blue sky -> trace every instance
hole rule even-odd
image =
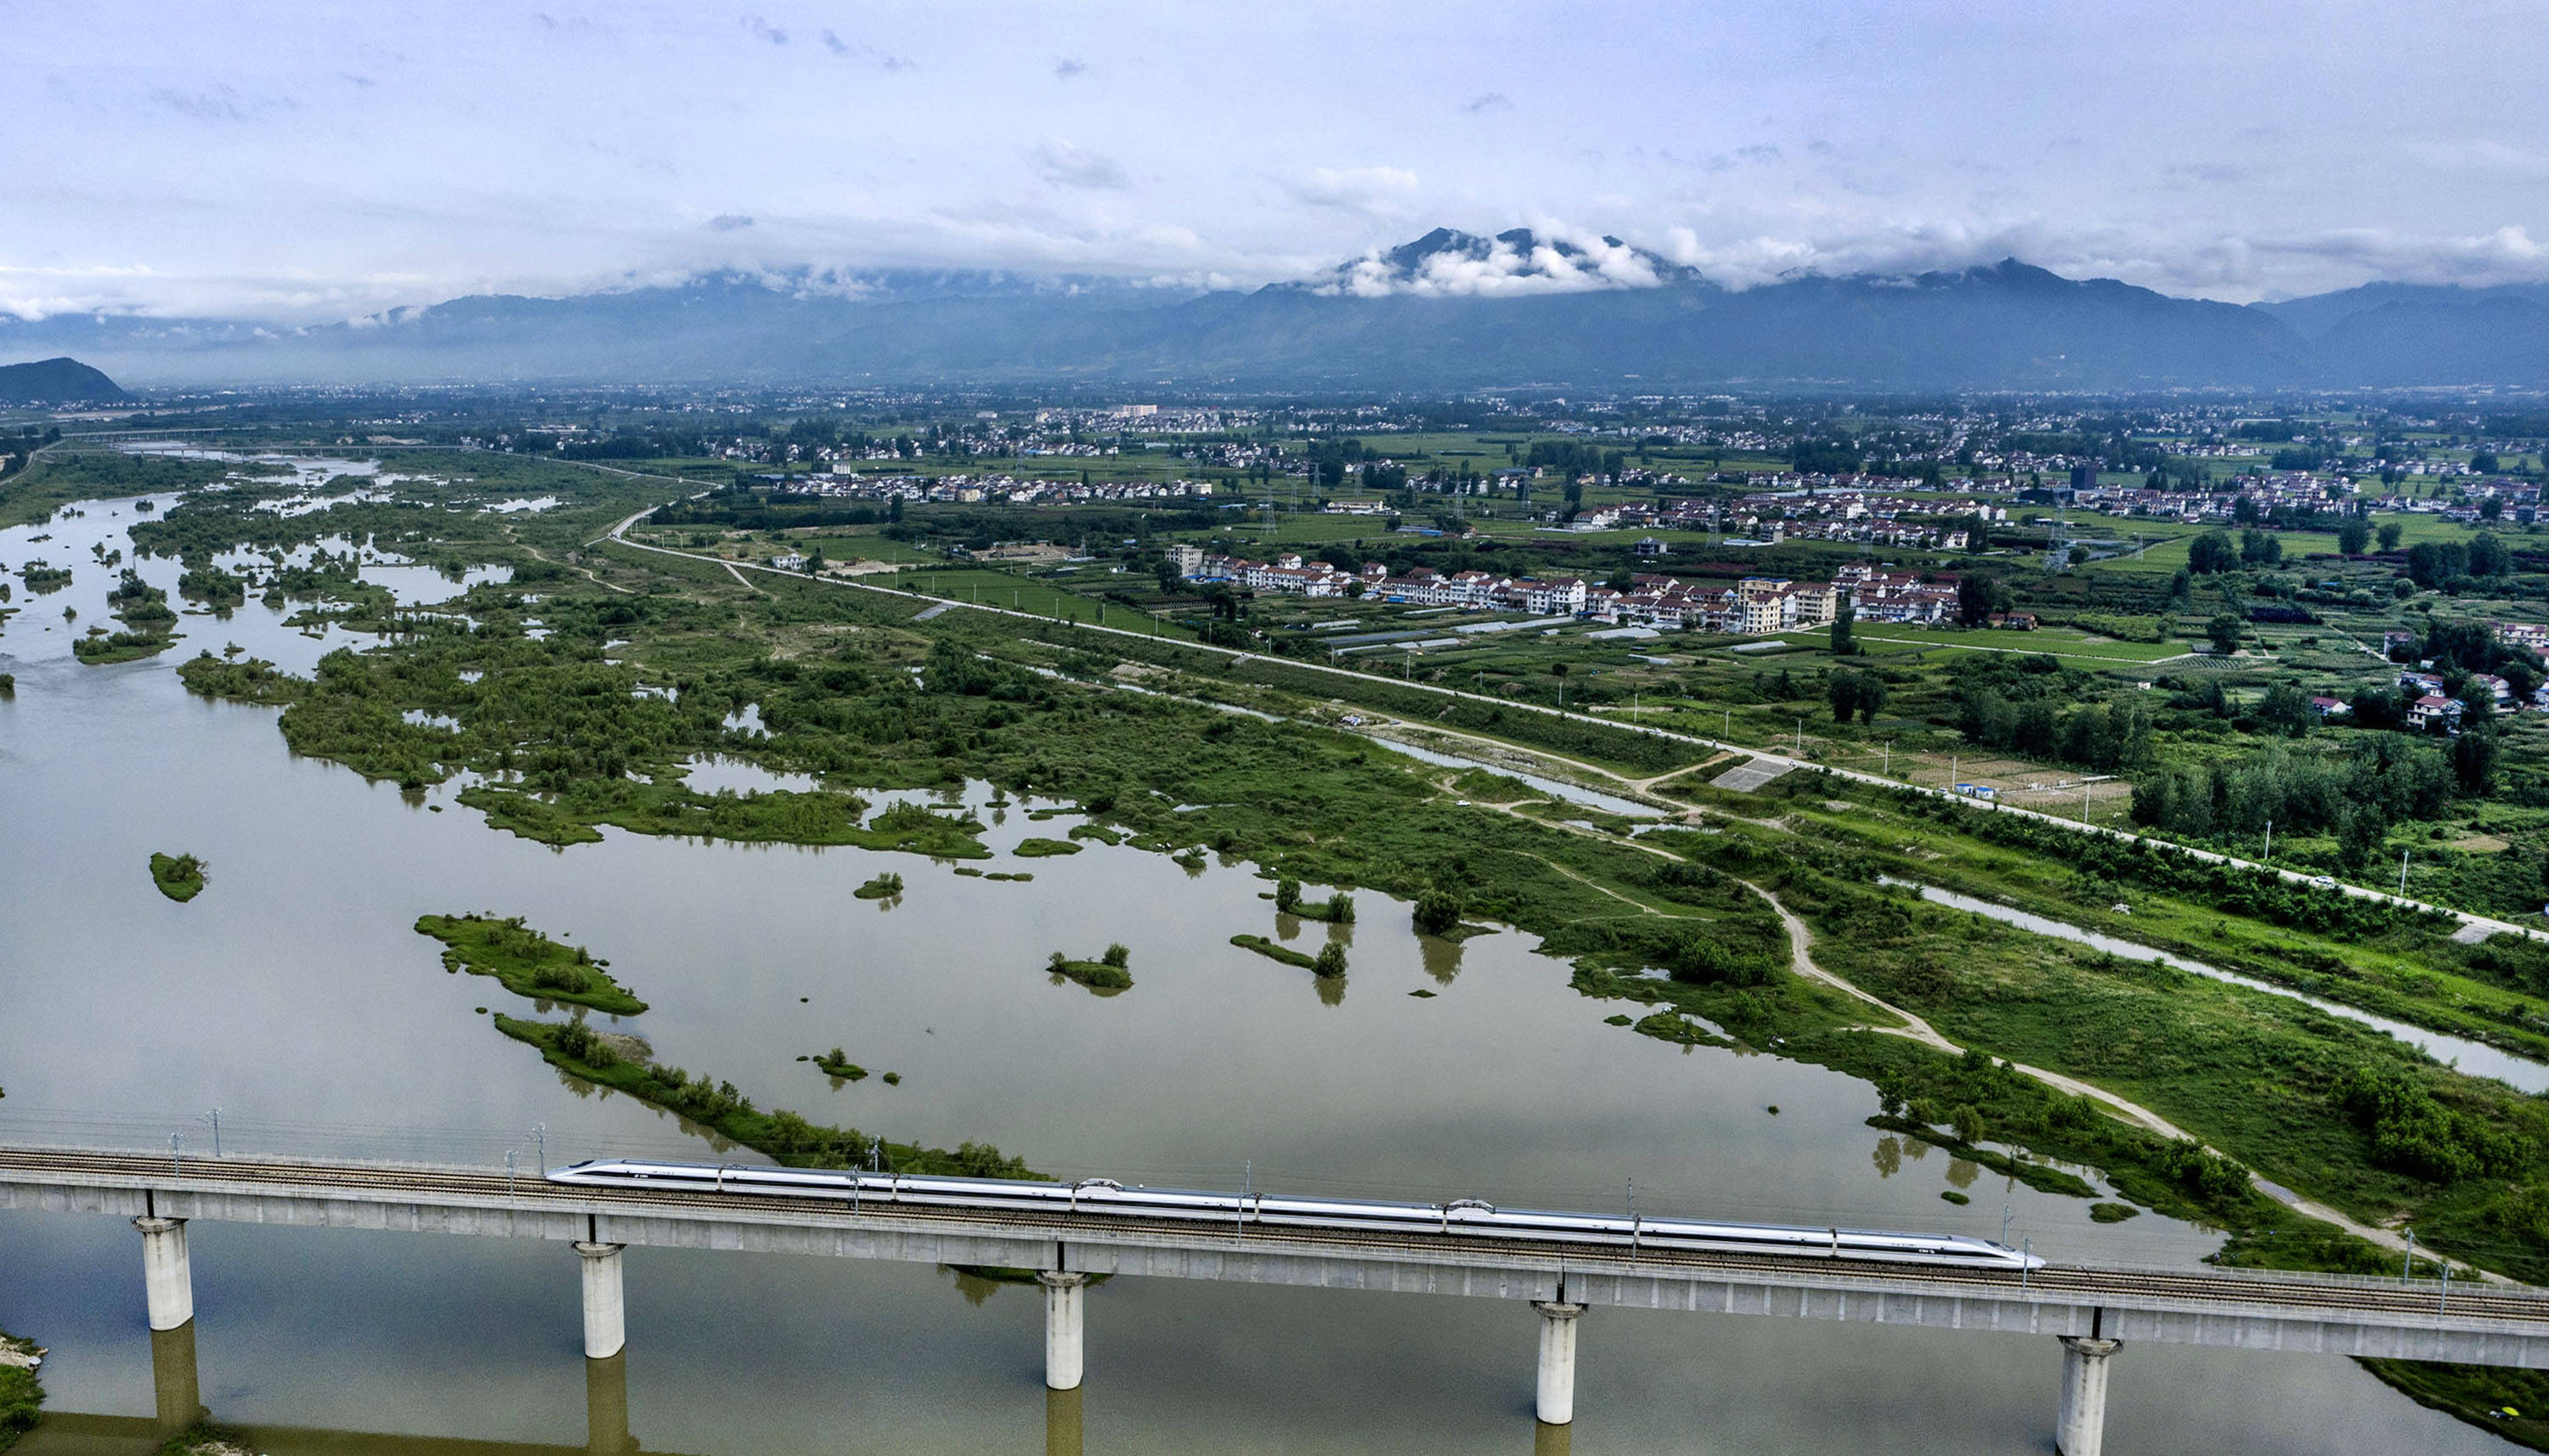
[[[704,268],[983,267],[1247,285],[1309,273],[1439,225],[1611,232],[1739,285],[1792,271],[1947,267],[2014,254],[2061,271],[2238,301],[2388,278],[2478,282],[2549,278],[2549,9],[2540,3],[2318,4],[203,4],[0,0],[13,62],[0,99],[0,312],[110,310],[330,319],[484,290],[558,293],[667,280]]]

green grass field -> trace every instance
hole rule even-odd
[[[1119,603],[1100,603],[1094,596],[1113,585],[1143,585],[1147,579],[1114,576],[1101,568],[1084,568],[1080,576],[1081,591],[1069,590],[1074,580],[1066,577],[1059,583],[983,569],[911,568],[888,578],[866,578],[867,583],[957,600],[1014,609],[1042,616],[1140,631],[1151,629],[1152,616]],[[1194,633],[1165,616],[1157,622],[1158,635],[1191,641]]]
[[[2169,575],[2186,566],[2190,540],[2210,529],[2227,529],[2236,537],[2237,527],[2192,526],[2177,522],[2155,523],[2120,521],[2113,523],[2117,534],[2128,537],[2138,531],[2146,537],[2164,532],[2172,536],[2137,555],[2095,562],[2083,571]],[[2401,526],[2403,548],[2427,541],[2467,543],[2476,533],[2476,528],[2446,521],[2437,515],[2422,513],[2377,513],[2371,520],[2375,527],[2395,522]],[[2335,554],[2337,536],[2331,531],[2286,531],[2274,533],[2283,545],[2286,570],[2296,568],[2301,558],[2313,553]],[[2522,529],[2508,523],[2499,529],[2512,535]]]
[[[1854,629],[1855,640],[1874,655],[1940,649],[2039,654],[2083,662],[2148,664],[2191,652],[2187,642],[2143,643],[2102,639],[2070,628],[2048,627],[2030,630],[1914,628],[1863,623]],[[1829,645],[1829,627],[1781,634],[1778,640],[1798,646],[1822,648]]]

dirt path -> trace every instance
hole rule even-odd
[[[537,560],[563,566],[579,572],[594,584],[622,594],[634,594],[633,590],[605,580],[588,567],[574,566],[557,562],[536,547],[521,541],[511,525],[505,528],[508,537]]]
[[[1905,1037],[1950,1055],[1962,1055],[1965,1048],[1945,1038],[1924,1019],[1890,1004],[1816,963],[1811,956],[1812,932],[1766,888],[1746,881],[1746,886],[1763,898],[1779,916],[1788,934],[1794,972],[1805,978],[1838,989],[1865,1004],[1903,1020],[1901,1027],[1869,1027],[1871,1032]],[[2012,1061],[2011,1068],[2065,1093],[2091,1098],[2124,1121],[2171,1139],[2193,1141],[2219,1151],[2147,1108],[2076,1078]],[[2248,1174],[2252,1187],[2302,1216],[2326,1223],[2389,1251],[2406,1255],[2411,1246],[2396,1232],[2354,1221],[2337,1210],[2305,1198],[2252,1172]],[[2495,1283],[2509,1284],[2515,1282],[2454,1260],[2454,1269]],[[2430,1251],[2419,1250],[2423,1257],[2432,1258]]]

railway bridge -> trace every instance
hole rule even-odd
[[[2055,1337],[2065,1350],[2054,1437],[2063,1456],[2100,1456],[2109,1366],[2125,1343],[2148,1341],[2549,1369],[2549,1291],[2492,1285],[2261,1272],[2058,1265],[2012,1271],[1674,1249],[1610,1249],[1556,1242],[1480,1241],[1417,1231],[1202,1225],[1114,1214],[1011,1212],[567,1185],[476,1169],[369,1162],[195,1157],[46,1147],[0,1147],[0,1207],[128,1217],[141,1233],[149,1326],[160,1332],[190,1329],[194,1304],[185,1227],[192,1220],[544,1239],[569,1246],[581,1264],[586,1356],[614,1363],[624,1347],[623,1257],[627,1247],[684,1247],[1035,1270],[1045,1295],[1047,1389],[1061,1393],[1081,1388],[1086,1285],[1092,1275],[1146,1276],[1493,1298],[1529,1304],[1540,1323],[1537,1405],[1544,1446],[1559,1445],[1573,1416],[1577,1322],[1592,1308],[1617,1307],[1862,1321]]]

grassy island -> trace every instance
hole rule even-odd
[[[173,645],[173,638],[163,632],[122,631],[81,637],[72,643],[74,658],[83,664],[104,666],[136,661],[153,656]]]
[[[1056,976],[1073,981],[1101,994],[1113,994],[1132,987],[1134,981],[1129,972],[1129,950],[1120,944],[1110,945],[1098,960],[1075,960],[1056,951],[1050,957],[1047,968]]]
[[[517,995],[586,1006],[614,1015],[637,1015],[648,1006],[618,985],[586,950],[562,944],[525,925],[520,917],[497,918],[473,913],[465,916],[421,916],[414,929],[446,945],[442,958],[446,969],[493,976]]]
[[[854,897],[864,900],[882,900],[899,896],[904,891],[904,881],[898,873],[881,873],[853,890]]]
[[[172,901],[183,903],[192,899],[204,889],[207,879],[207,866],[199,858],[191,854],[172,856],[153,852],[149,861],[151,875],[159,891]]]
[[[0,1332],[0,1452],[6,1452],[40,1421],[44,1392],[36,1374],[35,1362],[45,1353],[31,1340]]]
[[[1230,944],[1301,969],[1313,969],[1316,964],[1316,956],[1288,949],[1263,936],[1251,934],[1231,936]]]
[[[572,1076],[622,1093],[683,1118],[732,1141],[756,1149],[789,1166],[837,1168],[866,1167],[873,1149],[880,1150],[886,1168],[904,1172],[1025,1179],[1042,1177],[1017,1158],[1003,1155],[994,1145],[967,1141],[954,1150],[882,1140],[858,1130],[816,1125],[791,1110],[761,1111],[730,1083],[615,1051],[610,1039],[579,1022],[556,1024],[497,1015],[493,1020],[503,1034],[538,1047],[544,1059]]]
[[[809,1059],[821,1071],[829,1076],[855,1082],[864,1079],[870,1074],[868,1069],[848,1060],[842,1047],[836,1046],[827,1053],[813,1055]]]
[[[1036,858],[1075,855],[1082,852],[1083,845],[1069,841],[1036,837],[1022,839],[1013,852],[1016,856],[1024,858]]]

